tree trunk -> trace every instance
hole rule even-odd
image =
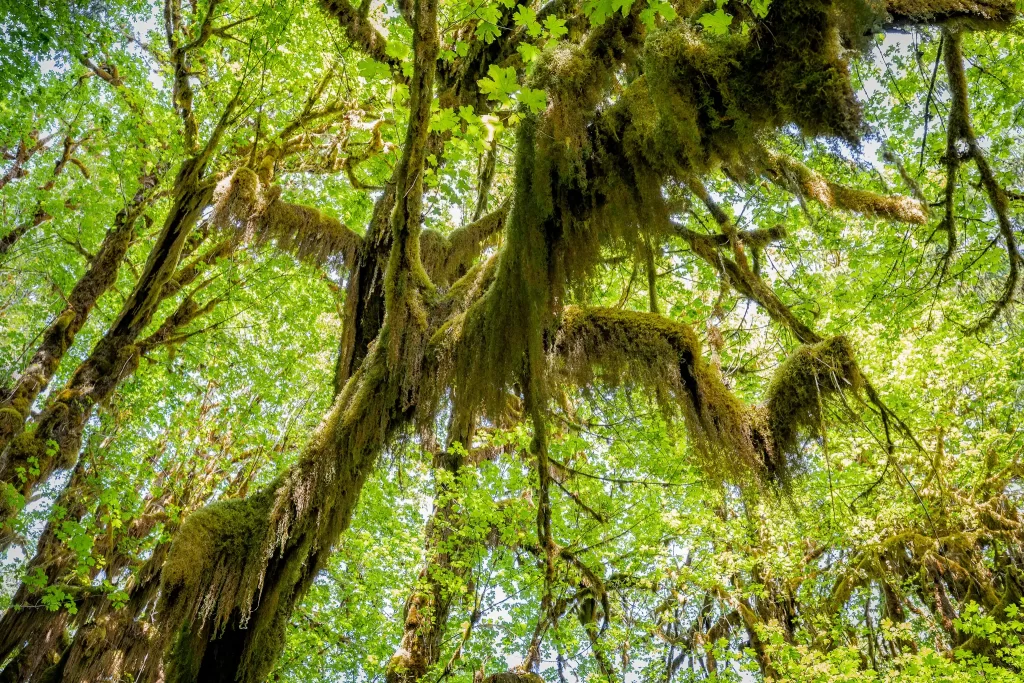
[[[458,428],[453,425],[445,451],[436,455],[434,468],[441,476],[437,477],[434,508],[426,526],[426,564],[421,571],[405,608],[402,638],[398,649],[387,666],[386,683],[417,683],[440,658],[442,641],[454,596],[447,586],[452,573],[462,580],[469,570],[464,562],[453,562],[452,536],[458,534],[460,518],[451,498],[457,491],[456,482],[464,460],[460,453],[452,450],[451,445],[456,442],[469,449],[473,429],[471,424]]]
[[[437,0],[421,0],[417,4],[413,43],[414,73],[410,86],[410,117],[401,160],[395,171],[395,207],[390,220],[391,241],[385,268],[371,246],[360,257],[372,256],[377,262],[365,268],[382,273],[384,311],[378,334],[311,440],[299,462],[267,490],[248,498],[218,503],[190,515],[173,541],[162,575],[160,612],[164,632],[175,638],[167,666],[167,682],[256,683],[265,679],[280,655],[290,614],[326,561],[341,532],[348,526],[360,491],[388,439],[412,418],[427,328],[416,312],[422,310],[422,295],[430,286],[419,260],[419,236],[422,206],[423,178],[434,77],[439,49],[436,21]],[[344,323],[363,326],[362,318]]]

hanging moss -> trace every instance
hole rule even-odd
[[[764,407],[773,445],[773,462],[770,467],[781,472],[789,469],[791,462],[799,456],[799,437],[802,432],[815,436],[822,434],[822,409],[842,391],[849,391],[856,395],[864,388],[864,380],[856,363],[852,347],[845,336],[837,336],[816,344],[803,346],[796,350],[777,371],[769,387]]]
[[[195,624],[198,629],[210,621],[215,631],[227,624],[233,611],[237,610],[247,616],[261,584],[258,568],[249,561],[259,550],[264,538],[272,499],[267,492],[245,498],[218,502],[194,512],[185,519],[170,548],[161,576],[161,609],[164,619],[171,623]]]
[[[278,249],[292,254],[304,262],[320,266],[332,260],[345,264],[351,264],[362,239],[338,220],[311,207],[281,200],[281,187],[263,185],[257,174],[247,167],[241,167],[230,176],[219,183],[215,192],[211,223],[221,229],[229,228],[242,231],[245,239],[258,244],[274,243]]]
[[[343,264],[351,264],[362,239],[337,219],[327,215],[312,207],[285,202],[280,199],[280,188],[274,187],[267,194],[267,204],[256,222],[255,237],[257,243],[273,242],[278,248],[294,255],[302,261],[320,266],[334,258]]]
[[[766,473],[764,449],[769,447],[755,428],[756,415],[725,386],[716,368],[702,358],[699,340],[690,327],[655,314],[604,308],[584,308],[570,307],[565,310],[551,356],[553,378],[585,386],[597,381],[610,385],[640,386],[654,390],[664,409],[670,413],[681,413],[705,472],[714,479],[750,483],[763,480]]]

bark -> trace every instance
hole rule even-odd
[[[31,218],[14,227],[11,231],[0,238],[0,256],[7,254],[12,247],[30,230],[53,218],[40,207],[38,207]]]
[[[156,186],[156,179],[152,178],[138,191],[130,204],[117,213],[113,226],[104,238],[95,256],[68,296],[65,307],[43,333],[41,343],[10,394],[0,401],[0,453],[23,428],[36,399],[48,386],[65,354],[84,325],[97,301],[115,282],[122,262],[133,239],[135,224],[153,197],[152,189]],[[8,467],[0,467],[0,483],[16,485],[16,479]]]
[[[25,166],[34,155],[47,146],[51,138],[47,137],[40,139],[38,131],[33,131],[24,139],[20,140],[15,150],[11,152],[5,148],[2,154],[3,158],[11,161],[11,165],[0,177],[0,190],[12,181],[25,177],[29,173]]]
[[[212,195],[212,185],[200,183],[194,162],[184,164],[176,184],[175,199],[163,228],[150,254],[143,272],[117,318],[86,359],[76,370],[66,387],[52,396],[37,419],[33,430],[23,432],[9,442],[5,450],[2,471],[3,481],[12,487],[26,501],[38,484],[48,478],[54,471],[72,466],[77,462],[83,430],[95,406],[110,397],[120,382],[134,371],[139,361],[138,336],[150,323],[161,300],[164,287],[174,274],[183,245]],[[0,518],[5,526],[9,525],[19,510],[19,504],[0,509]]]

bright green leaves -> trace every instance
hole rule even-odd
[[[522,4],[517,10],[513,17],[517,25],[525,28],[529,36],[535,38],[539,37],[542,33],[543,29],[537,20],[536,13],[533,9]]]
[[[732,27],[734,16],[724,10],[725,0],[716,0],[717,9],[713,12],[706,13],[699,17],[698,21],[707,33],[720,36],[728,33]],[[743,0],[749,5],[754,16],[760,19],[766,18],[772,0]],[[742,34],[746,35],[750,27],[747,21],[741,21],[740,26]]]
[[[501,67],[493,64],[488,67],[488,77],[477,81],[481,91],[488,95],[488,99],[497,101],[503,104],[509,104],[511,97],[519,90],[519,86],[515,69],[511,67]]]
[[[530,64],[536,60],[541,54],[541,50],[532,44],[523,42],[516,47],[525,64]]]
[[[505,106],[511,105],[514,97],[517,102],[524,104],[534,113],[538,112],[546,106],[546,95],[543,91],[520,86],[517,77],[515,68],[509,67],[501,67],[492,64],[488,70],[488,77],[478,80],[478,85],[483,93],[487,94],[489,100],[496,101]]]
[[[547,106],[546,93],[542,90],[523,87],[517,98],[519,102],[527,106],[533,113],[537,113],[543,110]]]
[[[621,12],[622,16],[626,16],[632,8],[633,0],[585,0],[583,7],[585,13],[588,17],[593,25],[601,25],[617,11]]]
[[[360,76],[368,81],[384,78],[390,74],[387,66],[376,60],[367,58],[360,60],[357,64],[357,70]]]
[[[501,34],[498,25],[501,16],[501,12],[496,5],[488,5],[479,9],[477,13],[480,20],[475,30],[475,34],[477,38],[487,44],[491,43]]]
[[[546,18],[544,22],[544,26],[551,38],[556,40],[568,34],[568,30],[566,27],[566,21],[557,17],[558,16],[551,15]]]
[[[754,14],[759,18],[766,18],[772,0],[749,0],[749,3]]]
[[[715,35],[724,35],[728,32],[733,19],[733,16],[725,12],[723,9],[719,8],[715,12],[703,14],[698,20],[705,30]]]
[[[671,21],[677,17],[677,13],[672,5],[664,0],[650,0],[648,7],[641,11],[640,16],[641,20],[648,29],[653,29],[656,24],[657,17],[661,17],[667,21]]]
[[[459,117],[455,114],[454,109],[449,107],[438,110],[433,113],[430,125],[430,130],[436,132],[444,132],[452,130],[459,122]]]
[[[601,25],[617,11],[623,16],[628,15],[634,4],[635,0],[585,0],[583,8],[592,25]],[[674,20],[678,15],[673,6],[665,0],[649,0],[646,8],[641,11],[640,18],[648,29],[653,29],[659,16],[667,21]]]

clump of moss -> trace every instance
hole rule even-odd
[[[765,421],[770,434],[772,447],[769,469],[785,473],[791,466],[787,463],[799,455],[799,437],[802,432],[818,436],[822,431],[823,408],[841,392],[849,391],[856,395],[864,388],[864,380],[856,362],[851,344],[845,336],[837,336],[812,345],[805,345],[796,350],[777,371],[769,387],[764,405]]]
[[[281,187],[265,186],[255,172],[243,166],[219,183],[215,192],[211,224],[222,229],[231,228],[244,232],[244,238],[257,244],[274,243],[279,249],[291,253],[304,262],[320,266],[333,259],[347,265],[353,261],[355,251],[362,239],[338,220],[311,207],[281,200]]]
[[[215,631],[224,627],[235,610],[240,611],[244,621],[261,586],[261,578],[256,572],[264,568],[261,555],[267,530],[271,499],[267,491],[249,497],[218,502],[192,513],[185,519],[170,548],[161,574],[161,618],[171,624],[188,624],[201,627],[210,621]]]
[[[256,173],[245,167],[240,167],[232,174],[219,182],[214,191],[211,223],[221,229],[232,228],[246,230],[250,229],[252,219],[261,211],[261,183]]]
[[[724,384],[716,368],[702,358],[699,340],[690,327],[654,314],[603,308],[569,308],[565,310],[551,356],[553,377],[586,386],[596,380],[614,386],[625,384],[653,388],[664,409],[670,413],[681,412],[703,469],[713,478],[744,483],[761,482],[767,471],[759,434],[753,428],[753,413]]]

